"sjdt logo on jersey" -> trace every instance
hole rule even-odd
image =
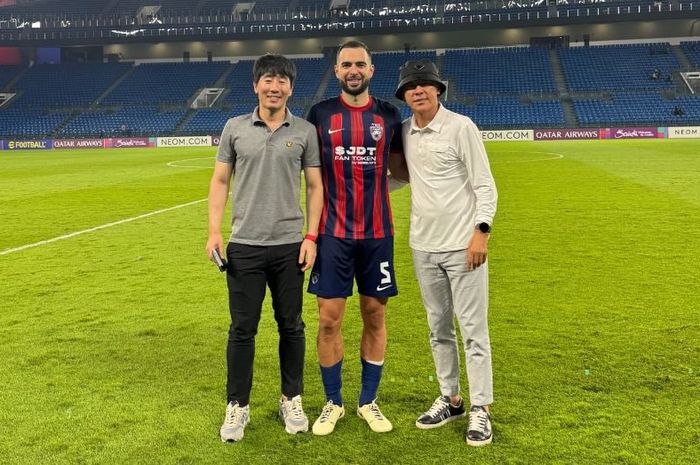
[[[371,137],[375,142],[380,140],[382,138],[383,132],[383,128],[381,124],[375,122],[370,124],[369,128]]]

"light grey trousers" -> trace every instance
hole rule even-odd
[[[466,250],[429,253],[413,249],[414,268],[420,288],[430,330],[429,338],[441,393],[444,396],[454,396],[460,394],[460,379],[459,352],[454,321],[456,317],[463,340],[470,401],[471,405],[490,405],[493,401],[493,390],[491,352],[487,318],[488,310],[488,261],[474,271],[468,271],[466,263],[467,255]]]

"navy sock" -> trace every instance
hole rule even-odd
[[[335,405],[342,406],[343,404],[341,393],[342,381],[341,373],[342,367],[342,358],[338,363],[330,367],[326,367],[320,366],[321,375],[327,402],[332,400]]]
[[[362,385],[359,402],[359,407],[370,403],[376,399],[378,387],[382,376],[383,365],[375,365],[377,364],[367,362],[364,358],[361,359],[362,367],[362,376],[361,374]]]

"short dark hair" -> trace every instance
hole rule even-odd
[[[296,77],[296,67],[294,62],[283,56],[278,54],[272,54],[268,53],[258,58],[254,64],[253,71],[254,83],[258,82],[260,78],[266,75],[279,76],[288,78],[292,85]]]
[[[337,53],[339,54],[342,49],[349,48],[361,48],[365,50],[371,62],[371,54],[370,50],[366,44],[358,40],[351,40],[341,44],[338,49]]]

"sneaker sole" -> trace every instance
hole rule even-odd
[[[476,447],[484,446],[492,443],[492,436],[486,440],[480,441],[476,441],[467,439],[467,444],[471,446]]]
[[[236,438],[230,437],[224,437],[224,436],[220,429],[220,438],[222,442],[226,443],[230,443],[237,442],[243,439],[244,435],[243,431],[240,436],[240,437]],[[244,427],[244,428],[249,424],[250,420],[249,420],[245,422]]]
[[[244,436],[243,433],[240,437],[236,438],[230,436],[228,437],[224,437],[224,436],[221,432],[220,434],[220,438],[222,442],[227,443],[232,443],[240,441],[243,437]]]
[[[292,428],[290,428],[287,424],[285,427],[285,432],[292,435],[299,433],[303,433],[308,432],[308,423],[305,425],[300,427]]]
[[[424,424],[417,421],[415,423],[417,428],[425,430],[430,429],[434,429],[442,426],[452,421],[462,418],[466,417],[466,412],[459,415],[454,415],[445,419],[438,423],[434,424]]]

